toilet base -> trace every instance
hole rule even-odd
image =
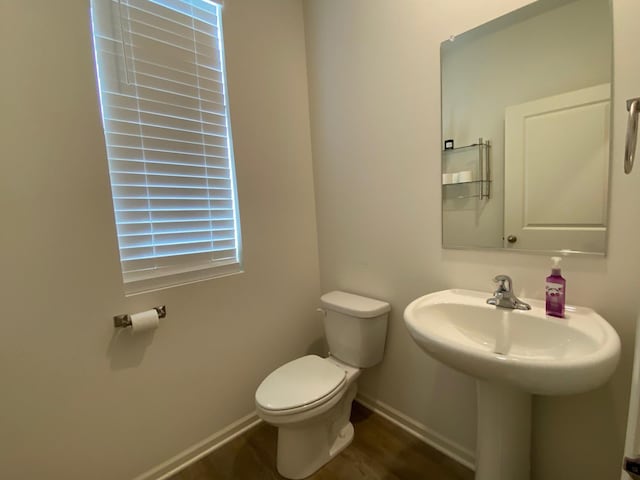
[[[354,381],[337,405],[318,417],[307,420],[299,424],[279,425],[278,430],[277,461],[277,470],[283,477],[296,480],[305,478],[311,475],[327,463],[348,446],[352,442],[354,435],[354,428],[349,420],[352,402],[356,394],[356,385]]]
[[[348,446],[350,445],[354,437],[354,428],[352,423],[348,422],[343,428],[336,439],[333,446],[330,450],[330,458],[333,458]]]

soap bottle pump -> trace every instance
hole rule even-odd
[[[566,281],[562,276],[560,266],[561,257],[552,257],[553,265],[551,275],[546,278],[545,291],[546,289],[546,314],[552,316],[564,318],[565,304]]]

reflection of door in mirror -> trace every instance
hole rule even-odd
[[[453,139],[456,150],[442,151],[442,238],[444,248],[491,248],[547,252],[569,251],[603,255],[606,250],[610,109],[608,105],[612,78],[612,20],[609,0],[538,0],[518,10],[454,37],[441,44],[442,139]],[[505,137],[505,113],[512,107],[592,89],[597,87],[600,100],[574,99],[574,106],[542,106],[543,111],[552,112],[541,116],[527,114],[527,156],[536,151],[542,161],[521,168],[522,179],[505,179],[505,169],[511,169],[512,155],[504,151],[513,139]],[[478,180],[478,155],[474,149],[458,149],[458,147],[476,143],[480,137],[490,140],[491,146],[487,156],[490,175],[485,183],[460,184],[450,179],[471,170],[472,180]],[[518,185],[521,199],[515,201],[507,188]],[[479,185],[490,187],[490,196],[478,195]],[[543,176],[550,170],[555,173],[549,180]],[[544,190],[532,187],[544,184]],[[512,220],[521,227],[511,227]]]
[[[513,236],[518,240],[510,242],[505,239],[505,248],[532,250],[569,250],[589,252],[605,251],[607,182],[602,181],[608,177],[609,153],[610,84],[604,84],[507,107],[505,114],[505,237]]]

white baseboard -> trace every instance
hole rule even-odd
[[[456,443],[433,431],[426,426],[416,421],[383,402],[371,398],[362,394],[358,394],[355,400],[369,409],[380,415],[401,428],[410,434],[470,469],[475,471],[475,452],[472,451]]]
[[[166,461],[133,479],[134,480],[165,480],[214,451],[263,421],[257,417],[254,411],[198,443],[184,450]],[[470,469],[475,470],[475,453],[467,449],[437,433],[383,402],[372,399],[362,394],[358,394],[356,401],[390,421],[410,434]]]
[[[165,480],[171,476],[184,469],[235,438],[257,425],[262,421],[257,416],[254,411],[233,423],[227,427],[213,434],[207,438],[188,448],[161,464],[142,474],[132,480]]]

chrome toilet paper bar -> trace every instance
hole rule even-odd
[[[636,149],[638,130],[638,114],[640,110],[640,98],[627,99],[626,105],[629,113],[628,119],[625,148],[624,169],[625,174],[630,174],[633,168]]]
[[[132,323],[131,322],[131,314],[121,314],[113,317],[114,323],[114,328],[122,328],[131,327]],[[158,318],[166,318],[166,305],[152,307],[158,314]]]

